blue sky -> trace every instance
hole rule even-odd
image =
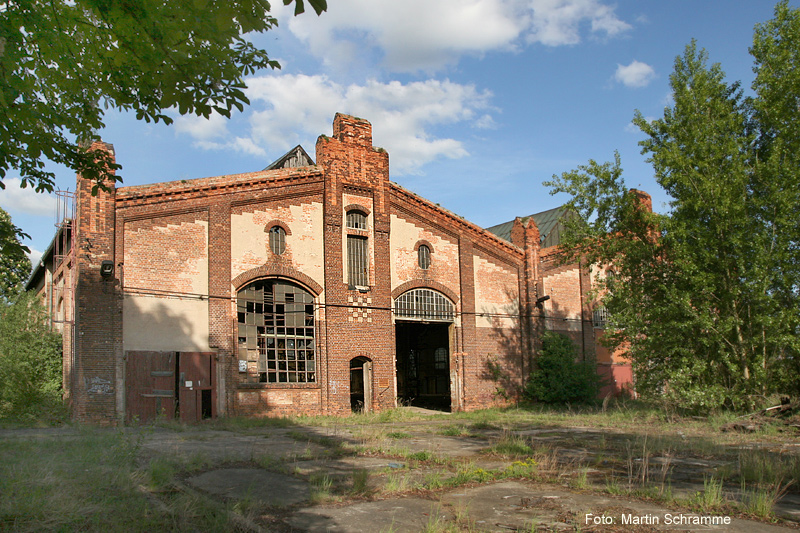
[[[298,143],[313,156],[317,135],[330,133],[334,113],[343,112],[365,118],[373,124],[373,142],[390,152],[390,179],[484,227],[561,205],[567,198],[550,196],[542,182],[591,160],[608,161],[618,149],[627,185],[651,192],[656,210],[665,211],[668,199],[658,187],[637,143],[644,137],[630,122],[637,108],[646,117],[660,117],[670,101],[669,78],[675,58],[693,38],[708,51],[711,62],[720,62],[730,81],[740,80],[748,91],[753,77],[749,50],[755,24],[772,18],[774,2],[759,0],[699,1],[511,0],[330,0],[328,12],[319,17],[310,12],[295,18],[278,0],[272,3],[280,28],[252,38],[284,66],[280,71],[262,71],[248,79],[251,106],[229,120],[177,116],[172,127],[137,122],[131,114],[108,112],[103,138],[114,145],[125,186],[261,170]],[[34,260],[53,236],[56,209],[53,197],[18,188],[19,177],[10,172],[0,193],[0,205],[11,214],[14,223],[30,234]],[[58,188],[75,190],[74,173],[56,166]]]

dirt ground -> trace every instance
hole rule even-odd
[[[407,532],[468,531],[740,531],[745,532],[798,531],[800,523],[800,492],[788,490],[775,506],[771,521],[754,520],[735,506],[686,506],[706,490],[706,482],[729,470],[737,450],[720,451],[718,446],[698,440],[683,450],[664,437],[633,435],[620,430],[579,427],[503,427],[437,416],[414,420],[362,425],[350,418],[319,425],[292,423],[223,429],[218,427],[155,426],[125,429],[140,441],[139,462],[143,470],[159,459],[180,465],[169,490],[186,492],[226,504],[236,503],[238,528],[253,531]],[[800,453],[800,441],[795,436],[766,442],[751,442],[744,448],[783,456]],[[59,437],[69,435],[70,428],[55,430],[14,430],[16,436]],[[737,485],[725,485],[722,490],[726,501],[735,502],[747,497]],[[679,433],[668,437],[678,442],[696,438]]]
[[[209,467],[185,477],[182,485],[212,498],[257,500],[263,504],[250,514],[249,527],[268,530],[352,532],[483,531],[649,531],[667,530],[772,531],[796,529],[800,519],[800,494],[788,492],[774,508],[779,524],[743,519],[742,514],[725,510],[691,512],[685,507],[653,503],[654,499],[609,494],[609,482],[632,486],[645,475],[647,485],[672,492],[675,502],[703,492],[705,482],[725,470],[725,454],[707,450],[706,443],[693,443],[694,454],[663,449],[663,443],[642,444],[642,438],[608,429],[517,427],[511,430],[489,424],[454,422],[440,416],[428,419],[363,426],[345,419],[323,427],[297,425],[232,432],[194,429],[179,432],[157,428],[143,442],[142,455],[182,457],[183,462],[204,457]],[[542,457],[534,470],[544,475],[495,476],[525,459],[525,453],[503,452],[502,443],[526,443]],[[799,453],[800,442],[790,438],[784,442],[752,443],[748,445],[778,454]],[[734,501],[743,497],[738,487],[725,486],[725,498]],[[465,471],[473,476],[463,483],[448,483]],[[644,445],[644,451],[630,449]]]

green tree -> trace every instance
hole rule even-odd
[[[215,112],[228,117],[234,108],[241,110],[249,102],[243,91],[245,76],[263,68],[276,68],[280,65],[244,37],[251,32],[264,32],[277,25],[266,0],[150,0],[128,1],[100,0],[10,0],[0,6],[0,116],[0,183],[10,169],[19,171],[23,187],[30,185],[38,191],[52,190],[54,174],[44,169],[44,159],[63,164],[102,185],[105,179],[120,180],[109,171],[119,169],[104,151],[88,152],[84,147],[99,139],[97,131],[103,128],[104,109],[113,108],[135,112],[138,120],[173,122],[163,111],[171,109],[206,117]],[[326,0],[306,0],[318,14],[327,9]],[[286,5],[295,2],[295,15],[304,12],[304,0],[283,0]]]
[[[31,264],[25,252],[30,250],[20,244],[20,239],[27,236],[12,224],[11,217],[0,207],[0,307],[12,299],[23,290],[23,285],[31,271]]]
[[[33,294],[23,292],[9,305],[0,307],[0,418],[37,418],[58,413],[61,407],[62,364],[61,359],[61,336],[49,329],[45,310]]]
[[[612,265],[616,275],[606,281],[604,302],[611,314],[610,344],[627,348],[634,367],[638,392],[668,400],[678,406],[701,411],[721,407],[744,408],[765,393],[777,391],[788,365],[797,360],[800,274],[798,158],[797,118],[800,16],[784,2],[777,6],[773,20],[756,28],[753,49],[757,74],[753,97],[744,99],[737,83],[728,84],[719,64],[709,66],[707,54],[692,42],[676,60],[670,80],[674,100],[659,120],[647,121],[638,111],[633,121],[648,137],[639,144],[653,166],[656,179],[672,199],[668,215],[661,216],[642,210],[636,193],[626,189],[618,156],[614,164],[591,162],[548,183],[554,191],[572,194],[572,205],[587,222],[575,223],[566,245],[567,257],[583,256],[593,263]]]
[[[525,396],[529,399],[546,403],[588,402],[596,398],[600,387],[600,378],[597,373],[594,361],[578,361],[575,345],[567,336],[547,330],[542,337],[542,347],[536,359],[536,369],[532,371],[525,390]]]

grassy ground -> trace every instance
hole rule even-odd
[[[253,456],[247,465],[297,476],[309,482],[311,503],[347,502],[409,493],[429,494],[459,486],[515,479],[557,484],[575,490],[617,494],[692,510],[723,512],[774,521],[773,506],[783,494],[800,489],[800,455],[780,452],[781,443],[798,440],[796,431],[777,424],[763,424],[757,432],[745,434],[719,431],[735,418],[732,414],[704,419],[682,418],[633,402],[615,404],[606,410],[590,408],[555,409],[539,408],[493,410],[425,416],[402,410],[340,418],[312,417],[257,419],[221,419],[196,427],[162,424],[158,431],[170,430],[200,441],[205,430],[225,430],[239,435],[265,434],[274,429],[307,446],[304,452],[292,457]],[[247,528],[277,514],[247,499],[221,502],[189,490],[180,482],[191,474],[219,467],[226,461],[202,453],[188,456],[146,454],[141,445],[153,428],[133,431],[78,429],[66,437],[50,438],[0,437],[0,530],[27,531],[152,531],[159,530],[226,531]],[[356,468],[346,474],[289,466],[294,462],[358,456],[396,458],[403,466],[378,471]],[[422,435],[452,437],[486,444],[478,455],[466,458],[440,455],[433,449],[409,449],[412,438]],[[708,465],[699,491],[678,491],[682,463],[691,459]],[[431,523],[428,531],[471,531],[463,512],[455,522]],[[592,430],[572,432],[564,429],[578,427]]]

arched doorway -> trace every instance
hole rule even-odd
[[[372,362],[366,357],[360,356],[350,360],[350,398],[351,408],[353,412],[370,412],[372,408]]]
[[[427,288],[415,288],[404,293],[395,300],[396,338],[396,371],[398,400],[403,404],[435,409],[451,410],[450,332],[455,316],[453,303],[443,294]]]

